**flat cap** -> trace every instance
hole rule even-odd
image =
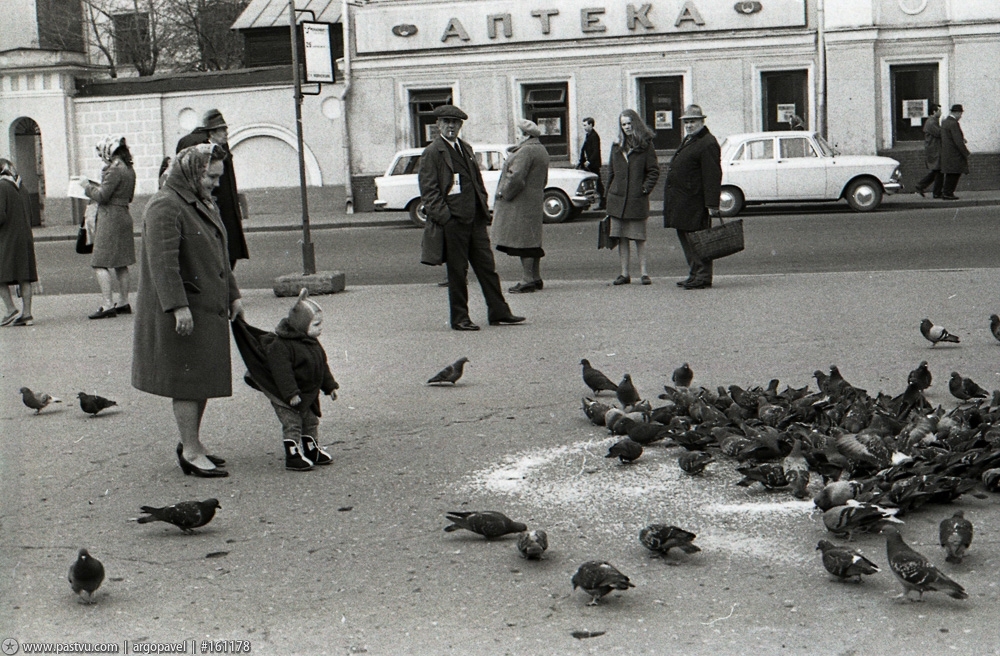
[[[468,115],[455,105],[447,104],[436,107],[433,111],[433,115],[438,118],[449,118],[458,119],[463,121],[468,119]]]
[[[517,125],[521,132],[529,136],[536,137],[541,137],[541,130],[537,124],[527,119],[522,119],[517,122]]]

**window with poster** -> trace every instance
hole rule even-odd
[[[439,106],[452,103],[452,89],[448,88],[441,89],[413,90],[409,91],[409,101],[413,139],[413,147],[425,147],[438,136],[438,132],[436,122],[436,118],[433,114],[434,109]]]
[[[808,105],[808,70],[788,70],[761,72],[761,87],[763,126],[763,131],[773,131],[807,129],[809,124]]]
[[[549,83],[522,86],[524,116],[538,125],[541,133],[540,140],[546,147],[550,158],[557,160],[569,160],[569,146],[567,125],[568,117],[568,83]]]
[[[904,142],[923,142],[924,137],[922,128],[924,119],[928,116],[929,104],[937,102],[938,94],[938,64],[917,64],[890,66],[892,114],[892,124],[893,144]]]
[[[682,137],[682,127],[679,118],[683,111],[682,102],[683,76],[648,78],[638,80],[641,110],[640,114],[644,121],[654,132],[654,147],[658,150],[676,149],[680,144]]]

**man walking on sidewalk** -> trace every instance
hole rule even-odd
[[[944,176],[942,195],[943,200],[958,200],[954,193],[961,175],[970,171],[968,161],[970,154],[959,122],[965,110],[961,104],[956,104],[951,107],[949,116],[941,122],[941,170]]]
[[[925,121],[923,126],[925,159],[926,165],[929,170],[928,174],[916,184],[915,190],[923,197],[928,186],[933,185],[933,198],[942,198],[943,176],[941,172],[941,128],[940,121],[942,109],[938,104],[932,103],[930,106],[931,114]]]

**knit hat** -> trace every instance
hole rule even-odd
[[[521,132],[532,137],[541,137],[541,130],[537,124],[527,119],[522,119],[517,122],[517,125]]]
[[[287,318],[287,324],[294,329],[304,334],[306,333],[310,324],[313,320],[316,314],[322,314],[323,310],[319,304],[307,298],[309,293],[306,288],[302,288],[295,304],[291,309]]]

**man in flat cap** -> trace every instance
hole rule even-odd
[[[181,138],[177,143],[176,152],[192,146],[204,143],[212,143],[222,147],[226,154],[223,161],[224,170],[218,186],[212,191],[227,233],[227,245],[231,269],[235,268],[236,260],[249,258],[248,250],[242,226],[243,213],[241,209],[233,164],[233,158],[228,146],[228,127],[222,114],[218,109],[209,109],[203,116],[202,124],[189,134]]]
[[[469,117],[455,105],[441,105],[434,110],[440,135],[424,149],[420,162],[418,180],[422,200],[428,220],[443,227],[445,238],[445,260],[447,267],[451,328],[460,331],[476,331],[480,328],[469,317],[467,273],[470,263],[479,282],[488,310],[489,325],[514,324],[523,322],[525,318],[513,314],[503,296],[487,229],[490,219],[487,194],[477,161],[470,146],[458,138],[463,122]]]
[[[942,200],[958,200],[954,193],[960,177],[963,173],[969,173],[969,166],[968,161],[970,154],[959,122],[965,110],[961,104],[956,104],[951,107],[949,116],[941,121],[941,143],[940,166],[944,179],[942,194]]]

